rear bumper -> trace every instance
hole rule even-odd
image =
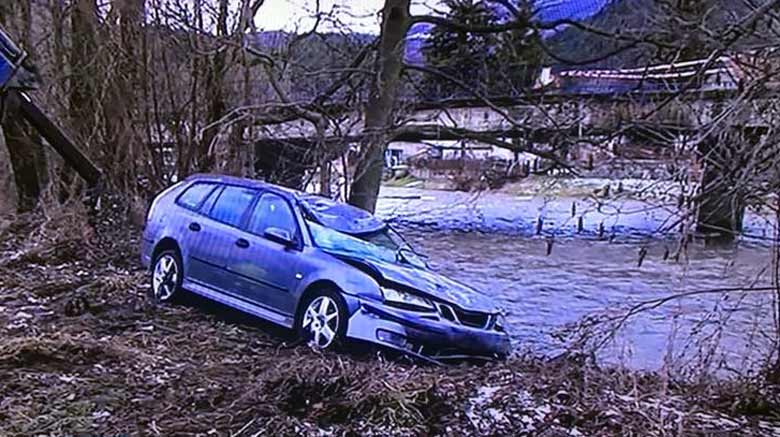
[[[507,357],[511,350],[511,342],[508,335],[502,331],[472,328],[441,319],[424,318],[422,314],[386,306],[379,302],[356,299],[358,308],[350,317],[347,334],[348,337],[379,344],[416,355],[437,360],[445,360],[449,358],[485,358],[490,359]]]

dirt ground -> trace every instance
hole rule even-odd
[[[361,353],[319,353],[296,341],[290,333],[191,295],[179,305],[155,305],[151,299],[147,275],[139,268],[137,250],[140,230],[123,222],[121,212],[88,225],[79,209],[42,212],[15,218],[0,225],[0,436],[133,436],[386,435],[780,435],[778,391],[753,381],[712,381],[682,384],[666,376],[597,368],[586,360],[519,356],[500,363],[438,367],[363,349]]]

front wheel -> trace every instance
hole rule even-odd
[[[337,291],[327,289],[316,292],[307,299],[302,306],[303,312],[298,319],[298,332],[302,339],[308,340],[310,345],[319,349],[334,349],[344,342],[346,333],[348,312],[343,299]]]

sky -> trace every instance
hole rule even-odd
[[[305,31],[313,25],[314,21],[311,17],[315,15],[317,2],[313,0],[266,0],[255,22],[258,29],[269,30]],[[335,17],[354,31],[369,33],[379,33],[379,22],[378,13],[384,4],[384,0],[320,0],[320,11],[325,13],[332,12]],[[438,0],[429,1],[420,0],[413,1],[411,13],[416,14],[429,14],[439,2]]]
[[[257,29],[271,30],[304,31],[311,28],[314,22],[311,17],[316,14],[317,0],[266,0],[256,20]],[[326,13],[331,12],[341,22],[354,31],[366,33],[378,33],[379,29],[378,11],[382,8],[384,0],[319,0],[320,11]],[[546,20],[553,20],[562,18],[583,19],[596,13],[612,0],[534,0],[542,18]],[[437,7],[441,10],[441,0],[413,0],[411,14],[431,14]],[[333,25],[325,24],[321,30],[334,29]]]

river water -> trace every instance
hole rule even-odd
[[[763,217],[748,216],[747,232],[757,237],[726,246],[712,247],[693,241],[679,259],[673,259],[678,243],[674,234],[659,232],[677,227],[671,206],[628,200],[596,208],[586,199],[521,197],[498,193],[477,194],[402,188],[382,188],[376,214],[392,222],[419,251],[429,256],[432,268],[497,298],[507,311],[507,321],[518,350],[554,355],[562,351],[566,343],[561,341],[562,329],[589,316],[620,316],[632,306],[678,293],[733,288],[770,286],[771,250],[766,240],[773,234]],[[718,372],[745,372],[760,366],[775,342],[773,293],[766,291],[714,291],[674,300],[631,316],[599,353],[600,360],[637,369],[656,370],[665,366],[680,371],[704,368]],[[583,215],[581,230],[572,215],[572,202],[577,216]],[[541,235],[536,235],[540,216],[543,222]]]

